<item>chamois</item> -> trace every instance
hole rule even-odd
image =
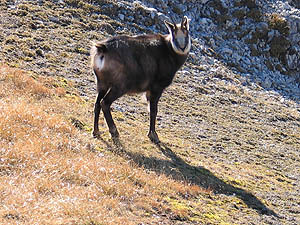
[[[110,109],[111,104],[117,99],[125,94],[146,92],[148,104],[150,103],[150,127],[148,136],[152,142],[159,143],[159,139],[155,129],[156,118],[158,110],[158,102],[165,88],[170,85],[176,73],[187,59],[191,46],[191,39],[189,33],[189,20],[185,15],[177,25],[172,17],[172,23],[165,21],[164,22],[170,33],[165,35],[159,34],[128,36],[125,35],[112,37],[98,42],[94,42],[91,48],[91,66],[93,71],[96,76],[98,94],[96,100],[94,110],[94,123],[93,136],[98,138],[100,134],[98,125],[100,110],[102,109],[112,138],[117,138],[119,134],[111,114]]]

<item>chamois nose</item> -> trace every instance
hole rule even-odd
[[[181,37],[179,38],[177,38],[178,46],[179,44],[180,49],[185,48],[185,38]]]

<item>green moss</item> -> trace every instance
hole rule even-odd
[[[216,214],[212,213],[207,213],[203,215],[204,217],[209,219],[212,220],[220,220],[220,216]]]
[[[69,80],[63,77],[59,77],[58,79],[57,77],[57,81],[56,83],[57,87],[61,87],[66,88],[70,87],[72,85]]]
[[[30,7],[26,4],[20,4],[19,3],[18,8],[26,11],[29,11]]]
[[[88,132],[88,133],[92,131],[92,128],[88,126],[89,125],[76,118],[72,116],[71,115],[70,120],[74,127],[75,126],[77,129],[82,130]]]
[[[48,54],[50,53],[46,54],[45,55],[45,56],[48,61],[48,62],[52,62],[52,63],[56,61],[57,61],[57,57],[52,54]]]
[[[187,202],[181,200],[173,199],[169,197],[166,197],[165,200],[166,201],[170,204],[170,209],[172,212],[175,218],[181,220],[191,220],[191,217],[194,217],[194,221],[196,219],[197,215],[198,214],[195,214],[193,207],[189,206],[187,203]]]
[[[48,51],[52,50],[51,49],[50,44],[46,42],[44,43],[42,43],[40,47],[41,47],[41,49]]]
[[[62,52],[61,55],[61,57],[65,58],[69,58],[71,56],[66,52]]]

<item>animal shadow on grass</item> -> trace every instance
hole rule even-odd
[[[154,171],[158,174],[164,174],[176,180],[180,181],[184,181],[203,188],[212,190],[216,194],[224,194],[229,196],[233,195],[239,198],[250,208],[255,209],[259,213],[263,215],[271,215],[276,217],[280,217],[274,211],[270,209],[264,204],[255,196],[251,193],[247,191],[229,184],[217,177],[211,172],[203,167],[199,166],[194,166],[190,165],[172,151],[173,150],[163,143],[155,144],[156,146],[168,159],[159,159],[155,157],[150,157],[128,151],[124,147],[120,140],[117,138],[113,139],[114,146],[112,146],[107,142],[101,138],[100,138],[107,146],[110,150],[116,154],[133,161],[139,166],[142,166],[147,169]]]

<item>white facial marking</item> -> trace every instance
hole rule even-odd
[[[185,55],[189,53],[191,47],[191,43],[190,36],[188,36],[188,38],[187,45],[185,41],[186,36],[185,36],[182,31],[180,35],[176,35],[173,39],[171,35],[171,44],[173,49],[176,53],[181,55]],[[180,46],[177,46],[174,39],[176,39],[176,40],[179,45]],[[181,49],[185,48],[184,49],[184,50]]]

